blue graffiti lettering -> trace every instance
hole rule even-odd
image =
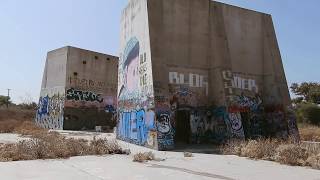
[[[138,111],[124,112],[120,112],[120,120],[118,128],[119,128],[118,132],[118,136],[123,139],[134,143],[140,145],[144,145],[147,143],[148,135],[149,131],[154,129],[154,117],[147,117],[149,118],[153,118],[148,120],[149,121],[147,124],[146,119],[146,114],[144,109]]]

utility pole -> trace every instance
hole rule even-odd
[[[7,105],[7,108],[9,108],[9,104],[10,94],[10,90],[12,89],[7,89],[8,93],[6,105]]]

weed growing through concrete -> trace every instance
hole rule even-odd
[[[184,157],[193,157],[193,154],[190,152],[184,152]]]

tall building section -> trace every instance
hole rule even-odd
[[[280,53],[271,15],[241,8],[209,0],[130,0],[128,6],[122,11],[121,27],[118,96],[118,109],[117,138],[151,148],[162,150],[172,149],[176,143],[221,143],[233,138],[239,139],[265,137],[286,137],[290,136],[299,137],[298,131],[295,119],[288,107],[290,103],[290,98]]]

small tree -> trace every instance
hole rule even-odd
[[[13,104],[12,103],[10,99],[10,97],[6,96],[4,96],[0,95],[0,106],[2,106],[7,104],[11,105],[9,104]]]
[[[300,123],[306,123],[316,125],[320,125],[320,107],[317,105],[309,103],[301,103],[298,105],[297,112],[297,118]]]
[[[290,88],[294,94],[298,96],[298,98],[294,99],[293,100],[294,103],[300,103],[303,101],[311,103],[320,104],[320,85],[319,83],[311,82],[304,82],[300,84],[296,83],[293,83]]]

